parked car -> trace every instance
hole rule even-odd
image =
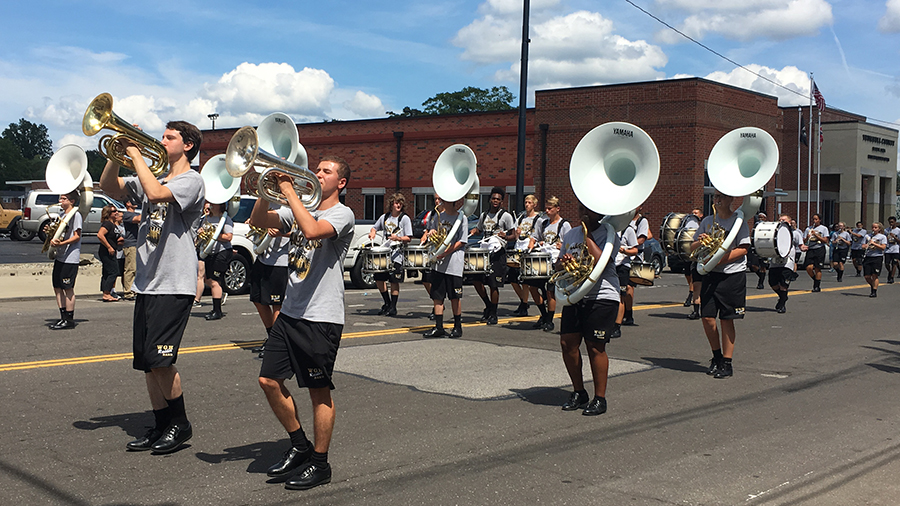
[[[23,216],[19,225],[23,230],[19,237],[19,240],[31,240],[35,235],[39,235],[42,241],[46,238],[42,230],[50,218],[46,211],[49,206],[57,205],[59,201],[59,194],[51,192],[50,190],[32,190],[26,197],[25,203],[23,207]]]
[[[645,240],[643,247],[643,257],[645,261],[652,264],[655,274],[658,276],[666,265],[667,261],[667,256],[662,246],[656,238],[654,238]]]
[[[9,234],[12,240],[29,240],[33,237],[33,233],[29,236],[29,232],[23,229],[19,224],[23,216],[23,212],[19,210],[5,209],[0,209],[0,233],[5,234]]]
[[[127,210],[123,204],[107,195],[94,193],[94,196],[90,211],[83,221],[82,230],[82,235],[96,235],[99,231],[102,222],[101,218],[102,212],[102,208],[108,205],[112,205],[121,212]],[[61,211],[61,207],[57,204],[47,207],[50,216],[58,216]],[[49,223],[49,219],[45,214],[44,219],[38,231],[39,236],[44,237],[43,229],[46,224]]]

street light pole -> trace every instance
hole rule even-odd
[[[528,48],[529,42],[529,22],[530,0],[524,0],[523,17],[522,42],[520,69],[520,84],[519,93],[517,159],[516,186],[516,211],[521,212],[524,208],[524,187],[526,124],[527,75]]]
[[[212,124],[212,130],[215,130],[215,122],[219,115],[218,113],[210,113],[212,114],[208,114],[208,118],[211,120]]]

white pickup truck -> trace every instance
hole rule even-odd
[[[243,293],[249,290],[249,273],[256,256],[253,250],[253,244],[247,237],[249,226],[245,222],[249,217],[256,200],[255,196],[241,196],[240,208],[234,219],[234,235],[232,241],[232,246],[235,254],[225,276],[225,287],[229,294]],[[369,243],[368,234],[374,224],[374,220],[356,220],[353,239],[343,265],[345,271],[349,272],[351,283],[357,288],[370,288],[375,285],[371,275],[366,275],[362,270],[362,258],[360,254],[360,246]],[[373,242],[377,245],[381,245],[381,238],[378,234]]]

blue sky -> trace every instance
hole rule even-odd
[[[0,9],[4,23],[0,38],[0,125],[24,118],[48,125],[55,149],[69,142],[95,149],[96,141],[80,134],[80,119],[90,99],[104,91],[115,96],[115,109],[124,119],[141,124],[148,133],[159,136],[167,119],[186,119],[208,129],[207,113],[220,113],[217,128],[254,124],[273,111],[288,112],[297,122],[382,117],[385,111],[418,106],[434,94],[470,86],[487,87],[505,85],[517,93],[522,11],[522,0],[449,0],[373,2],[334,0],[318,2],[195,1],[165,2],[77,1],[5,2]],[[791,93],[744,71],[673,32],[624,0],[532,0],[528,104],[533,104],[534,89],[700,76],[778,96],[782,106],[808,103],[808,73],[812,71],[828,105],[900,125],[900,0],[635,0],[631,1],[720,53],[799,93]]]

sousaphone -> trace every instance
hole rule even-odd
[[[438,215],[438,229],[428,236],[428,241],[433,250],[433,255],[440,255],[447,249],[460,226],[466,226],[466,216],[477,209],[480,187],[476,171],[477,167],[477,160],[473,150],[464,144],[455,144],[445,149],[438,158],[435,164],[432,176],[433,186],[438,196],[446,203],[456,202],[465,197],[465,203],[451,229],[447,231],[440,224]]]
[[[46,236],[47,238],[41,252],[47,252],[50,259],[54,259],[56,255],[56,248],[50,246],[50,240],[60,240],[65,233],[69,223],[75,212],[82,214],[82,219],[86,219],[90,212],[93,201],[93,180],[87,171],[88,165],[86,153],[80,146],[70,144],[60,148],[50,159],[45,170],[45,179],[49,189],[55,193],[67,194],[75,190],[79,191],[79,203],[77,207],[69,211],[61,220],[57,219],[50,223]]]

